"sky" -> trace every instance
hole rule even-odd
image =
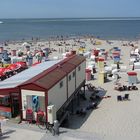
[[[92,17],[140,17],[140,0],[0,0],[0,18],[70,18],[83,17],[87,18]]]

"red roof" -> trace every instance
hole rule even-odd
[[[56,69],[52,72],[49,73],[45,76],[44,76],[36,81],[34,81],[35,84],[41,86],[46,89],[50,89],[52,87],[58,82],[66,76],[66,73],[60,69],[58,69],[60,68]]]
[[[61,65],[58,65],[59,68],[63,71],[67,73],[69,73],[75,69],[75,65],[69,63],[65,63]]]
[[[57,64],[56,64],[43,72],[40,74],[29,80],[21,85],[20,85],[21,87],[25,85],[31,84],[31,83],[39,86],[43,88],[48,90],[53,87],[56,83],[62,80],[67,74],[68,73],[69,73],[74,70],[76,66],[77,66],[84,61],[85,61],[85,57],[81,56],[80,56],[75,55],[71,56],[63,60]]]
[[[84,60],[85,62],[85,57],[76,55],[75,56],[68,60],[67,62],[72,64],[76,66],[80,65]]]

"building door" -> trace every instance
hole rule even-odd
[[[12,117],[14,117],[18,116],[20,112],[19,107],[19,94],[17,93],[12,93],[11,96],[11,105],[12,113]]]

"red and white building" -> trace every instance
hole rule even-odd
[[[20,73],[1,82],[0,83],[0,115],[3,115],[9,117],[14,117],[19,114],[20,114],[22,120],[26,120],[26,113],[27,109],[31,109],[33,110],[34,120],[36,120],[37,112],[40,110],[44,112],[47,121],[48,119],[48,106],[54,105],[56,112],[56,114],[61,114],[61,113],[71,102],[80,89],[85,86],[85,75],[86,61],[84,57],[82,56],[72,55],[65,59],[61,60],[44,62],[30,68]]]

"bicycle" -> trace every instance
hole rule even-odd
[[[38,123],[38,127],[43,130],[49,130],[50,134],[51,132],[53,136],[55,135],[55,131],[53,127],[53,124],[51,124],[47,122],[46,121],[44,118],[40,118]]]

